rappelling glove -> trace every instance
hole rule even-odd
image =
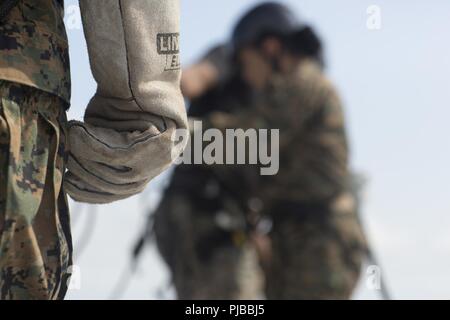
[[[67,165],[68,169],[65,179],[65,189],[74,200],[91,203],[106,203],[126,198],[141,192],[150,180],[166,169],[184,149],[187,139],[174,141],[175,130],[188,128],[184,103],[180,88],[179,44],[179,0],[104,0],[98,1],[80,0],[80,5],[92,72],[98,85],[96,93],[87,107],[83,122],[71,121],[68,128],[68,139],[70,154]]]

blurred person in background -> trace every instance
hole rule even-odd
[[[193,164],[182,164],[176,167],[168,187],[164,192],[161,202],[154,215],[154,230],[159,251],[170,268],[172,278],[179,299],[251,299],[257,297],[260,287],[260,278],[256,273],[258,265],[254,250],[245,241],[246,232],[245,209],[241,202],[250,196],[250,185],[244,185],[249,179],[242,179],[242,170],[234,166],[213,166]],[[191,120],[200,119],[206,127],[209,115],[215,112],[230,114],[238,113],[238,109],[249,103],[249,89],[232,67],[230,61],[229,48],[224,44],[211,49],[198,63],[182,71],[182,89],[184,94],[191,102],[188,113]],[[249,273],[242,274],[246,264],[250,264]],[[239,189],[239,198],[235,193]],[[228,220],[224,224],[221,220]]]
[[[255,166],[207,165],[181,165],[176,169],[172,180],[155,215],[154,229],[158,247],[171,272],[179,299],[233,299],[262,297],[254,290],[248,290],[247,286],[258,288],[260,280],[259,273],[263,274],[265,296],[270,299],[349,299],[358,281],[362,262],[366,252],[366,242],[357,215],[348,163],[348,147],[342,106],[335,89],[323,72],[323,50],[321,41],[310,27],[301,23],[290,9],[278,3],[265,3],[254,8],[239,21],[233,33],[231,45],[214,50],[198,63],[184,71],[182,86],[185,96],[192,99],[189,115],[203,120],[204,128],[241,128],[280,129],[280,168],[278,174],[262,177]],[[256,248],[261,268],[254,262],[254,253],[248,247]],[[270,228],[262,226],[267,219],[272,223]]]

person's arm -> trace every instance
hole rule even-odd
[[[88,105],[83,122],[72,121],[69,126],[69,140],[70,154],[65,182],[66,189],[72,198],[78,201],[93,203],[105,203],[129,197],[142,191],[150,180],[165,170],[182,151],[187,141],[173,141],[175,130],[187,128],[186,113],[180,87],[179,42],[179,0],[104,0],[100,1],[80,0],[80,5],[85,33],[93,75],[98,85],[97,92]]]
[[[220,45],[215,47],[211,50],[196,63],[184,69],[181,80],[181,86],[183,94],[189,100],[195,99],[201,96],[213,88],[228,80],[233,71],[233,67],[231,53],[229,47],[226,45]]]
[[[196,99],[212,88],[217,84],[217,70],[212,64],[207,61],[202,61],[192,65],[184,69],[181,81],[181,85],[182,91],[184,97],[190,100]]]

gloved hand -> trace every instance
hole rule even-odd
[[[168,167],[184,149],[187,141],[173,141],[175,130],[187,128],[187,121],[183,98],[180,89],[179,42],[179,0],[104,0],[100,1],[80,0],[80,5],[93,75],[98,85],[97,92],[88,105],[83,122],[70,121],[68,133],[70,154],[67,166],[68,172],[65,177],[65,189],[74,200],[91,203],[106,203],[125,198],[141,192],[149,181]]]

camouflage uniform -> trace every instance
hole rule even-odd
[[[319,66],[311,60],[304,60],[291,74],[275,77],[268,88],[255,99],[253,113],[259,115],[256,125],[261,128],[280,129],[280,169],[277,175],[260,177],[256,197],[264,200],[263,214],[270,216],[273,222],[273,228],[269,235],[271,242],[271,254],[270,263],[265,266],[266,280],[266,296],[271,299],[348,299],[357,283],[361,266],[366,250],[366,244],[357,216],[354,197],[351,193],[351,176],[348,170],[348,150],[343,111],[340,101],[331,83],[327,80]],[[232,124],[236,126],[243,126],[247,123],[255,122],[249,111]]]
[[[63,0],[21,0],[0,25],[0,130],[0,299],[59,299],[65,296],[71,265],[71,238],[69,228],[69,216],[65,193],[62,188],[62,178],[65,166],[66,151],[64,127],[67,121],[65,111],[69,105],[70,93],[70,77],[67,41],[63,21]]]
[[[203,299],[252,298],[252,294],[247,293],[237,275],[240,271],[240,266],[247,261],[246,256],[251,256],[251,248],[244,248],[245,243],[245,221],[242,221],[244,215],[240,206],[236,204],[234,197],[210,167],[202,165],[179,165],[175,170],[171,181],[154,216],[154,230],[159,251],[170,268],[179,299]],[[192,102],[189,111],[189,116],[205,120],[208,114],[215,110],[219,110],[227,113],[234,112],[234,107],[241,107],[238,103],[246,100],[241,82],[235,79]],[[235,225],[232,229],[216,221],[225,215],[231,219]],[[240,173],[236,171],[228,170],[228,176]],[[220,270],[227,271],[223,274]]]
[[[155,227],[159,247],[172,272],[176,288],[180,298],[206,298],[231,299],[240,298],[243,288],[239,282],[242,273],[239,269],[247,255],[246,250],[253,242],[248,228],[242,227],[242,221],[248,221],[249,207],[246,202],[250,199],[260,199],[263,205],[260,214],[271,218],[274,227],[264,240],[269,243],[269,259],[265,256],[261,266],[265,275],[265,295],[270,299],[348,299],[357,283],[366,246],[364,237],[356,215],[353,198],[349,191],[348,150],[341,104],[332,86],[323,75],[322,71],[316,63],[306,60],[289,76],[275,77],[269,88],[251,102],[251,106],[234,109],[232,113],[220,113],[210,114],[203,118],[213,127],[224,128],[257,128],[280,129],[280,169],[278,174],[273,176],[259,176],[259,169],[252,166],[210,166],[212,180],[222,186],[218,190],[232,190],[221,204],[210,210],[200,207],[206,203],[204,198],[192,198],[187,190],[206,189],[208,184],[198,179],[193,170],[182,164],[177,170],[191,171],[190,181],[200,182],[198,186],[188,185],[188,177],[178,185],[177,197],[170,188],[156,213]],[[231,231],[218,227],[217,216],[222,210],[239,222]],[[235,208],[223,205],[234,201]],[[262,269],[255,266],[255,272],[259,273]],[[254,291],[253,296],[245,298],[258,298]],[[176,170],[174,179],[178,178]]]

